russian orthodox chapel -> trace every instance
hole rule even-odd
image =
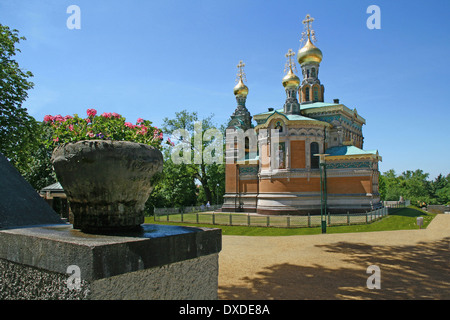
[[[232,159],[227,158],[226,171],[226,189],[222,211],[229,212],[253,212],[263,214],[316,214],[324,210],[331,213],[361,212],[368,211],[380,205],[380,198],[378,186],[379,173],[378,164],[381,159],[377,150],[363,150],[364,139],[362,130],[365,120],[357,111],[346,106],[335,99],[332,104],[324,101],[324,86],[319,79],[319,68],[323,57],[320,49],[312,43],[317,41],[310,24],[315,20],[308,15],[303,22],[305,28],[302,39],[302,47],[297,51],[296,59],[301,67],[302,81],[296,74],[295,53],[290,49],[286,55],[287,59],[284,77],[281,82],[284,88],[286,96],[283,105],[252,116],[245,105],[249,90],[245,83],[244,63],[240,62],[238,66],[239,71],[234,92],[237,103],[236,109],[231,116],[227,131],[239,129],[246,132],[252,131],[256,133],[256,144],[245,138],[245,151],[240,158],[235,151],[228,153],[231,149],[236,148],[237,144],[227,144],[227,155],[232,154]],[[273,161],[275,152],[277,161]],[[274,138],[276,133],[276,145]]]

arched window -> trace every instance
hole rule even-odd
[[[319,167],[319,156],[316,156],[314,155],[319,153],[319,146],[317,142],[312,142],[310,145],[310,152],[311,158],[310,162],[311,166],[311,169],[318,169]]]
[[[315,78],[316,76],[316,69],[314,68],[312,68],[311,76]]]
[[[309,87],[305,87],[305,101],[310,101],[310,91]]]
[[[319,101],[319,92],[318,87],[314,87],[313,90],[313,101],[315,102]]]
[[[286,167],[286,160],[285,143],[283,142],[281,142],[278,147],[278,169],[285,169]]]
[[[243,159],[248,160],[249,158],[249,137],[245,137],[245,158]]]
[[[275,129],[277,129],[279,133],[283,132],[283,127],[280,121],[279,120],[276,124]]]

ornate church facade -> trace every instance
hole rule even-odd
[[[253,144],[249,134],[245,135],[244,152],[238,153],[238,142],[227,143],[226,180],[226,190],[222,212],[254,212],[262,214],[315,214],[325,210],[332,213],[361,212],[368,211],[380,205],[378,182],[379,175],[378,164],[381,159],[377,150],[363,150],[364,139],[362,130],[365,120],[355,109],[351,109],[335,99],[332,103],[324,102],[324,87],[318,78],[322,54],[321,50],[314,45],[315,37],[311,24],[314,19],[307,15],[304,21],[305,29],[302,39],[303,46],[298,51],[296,57],[301,68],[302,80],[296,75],[295,53],[289,48],[284,78],[282,82],[286,95],[284,105],[252,116],[246,106],[248,92],[242,60],[239,64],[238,82],[234,89],[237,107],[230,120],[227,131],[236,130],[255,133]]]

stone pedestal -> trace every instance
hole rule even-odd
[[[0,299],[88,299],[92,300],[143,299],[147,300],[162,299],[166,300],[217,299],[218,277],[218,255],[221,249],[221,229],[212,229],[144,224],[141,231],[118,235],[101,235],[85,234],[69,225],[52,225],[0,230]]]

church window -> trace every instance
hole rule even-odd
[[[313,96],[314,102],[320,101],[319,100],[319,94],[318,89],[319,88],[315,87],[313,89]]]
[[[310,162],[311,166],[312,169],[316,169],[319,168],[319,156],[316,156],[314,155],[319,153],[319,146],[317,142],[312,142],[310,145],[310,152],[311,158]]]
[[[309,87],[305,87],[305,101],[309,101],[310,100],[310,96]]]
[[[243,159],[248,160],[249,158],[249,137],[245,137],[245,158]]]
[[[278,147],[278,169],[285,169],[286,167],[286,158],[285,143],[283,142],[281,142]]]
[[[275,129],[277,129],[279,133],[283,132],[283,127],[280,121],[279,120],[276,124]]]
[[[316,77],[316,69],[314,68],[312,68],[311,75],[312,77]]]

